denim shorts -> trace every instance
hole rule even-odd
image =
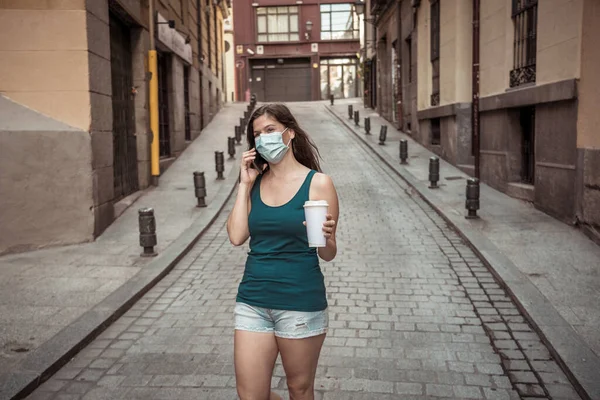
[[[235,329],[239,330],[255,332],[273,333],[278,337],[290,339],[301,339],[320,335],[327,332],[329,318],[327,309],[315,312],[308,312],[281,310],[275,310],[252,306],[241,302],[237,302],[234,309],[235,321]]]

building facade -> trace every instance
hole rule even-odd
[[[507,194],[533,202],[536,207],[568,223],[579,223],[592,231],[600,228],[600,170],[599,165],[600,133],[592,128],[599,118],[591,110],[593,101],[598,101],[598,77],[591,71],[598,70],[600,49],[591,38],[598,37],[599,5],[595,0],[561,0],[549,1],[527,0],[371,0],[370,10],[376,29],[377,98],[375,106],[380,113],[437,154],[470,174],[478,173],[484,182]]]
[[[154,14],[151,19],[148,0],[50,0],[42,2],[6,1],[0,2],[0,117],[0,193],[1,213],[0,254],[48,246],[89,241],[101,233],[115,218],[115,203],[151,185],[150,154],[148,52],[150,48],[150,20],[154,24],[155,44],[158,55],[160,171],[164,171],[213,117],[223,104],[222,83],[224,79],[222,22],[228,11],[227,2],[207,0],[153,0]]]
[[[360,20],[353,1],[331,0],[326,2],[318,0],[258,0],[253,2],[246,0],[234,0],[233,8],[236,16],[243,16],[234,20],[236,83],[236,95],[239,100],[247,99],[250,93],[255,93],[259,101],[302,101],[328,99],[330,95],[340,98],[360,97],[360,73],[358,59],[360,47]]]

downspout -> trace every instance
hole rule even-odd
[[[472,141],[474,160],[475,178],[480,179],[480,124],[479,101],[479,95],[480,73],[479,65],[480,41],[480,0],[473,0],[473,17],[472,48]]]
[[[203,60],[202,35],[201,22],[201,0],[197,0],[197,24],[198,46],[198,55],[199,89],[199,102],[200,126],[200,130],[202,130],[204,126],[203,121],[203,74],[202,70]]]
[[[148,69],[150,74],[149,97],[149,106],[150,128],[152,136],[150,156],[151,164],[151,182],[153,186],[158,186],[160,173],[159,154],[159,116],[158,93],[157,53],[155,49],[155,29],[154,6],[154,0],[149,0],[149,25],[150,47],[148,54]]]
[[[401,10],[402,6],[402,0],[397,0],[397,38],[396,42],[397,64],[397,92],[396,96],[397,102],[396,106],[397,110],[396,111],[398,120],[397,122],[398,124],[397,129],[402,131],[403,127],[404,118],[403,113],[403,85],[402,56],[402,14]]]

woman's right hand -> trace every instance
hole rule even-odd
[[[248,185],[252,185],[256,179],[259,173],[255,168],[251,168],[252,163],[256,158],[256,149],[252,149],[247,151],[242,154],[241,169],[241,183]]]

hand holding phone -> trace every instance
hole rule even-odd
[[[254,148],[243,153],[242,156],[240,178],[241,183],[252,185],[258,175],[262,173],[264,166],[261,162],[265,162],[260,156]],[[261,165],[263,166],[261,169]]]

